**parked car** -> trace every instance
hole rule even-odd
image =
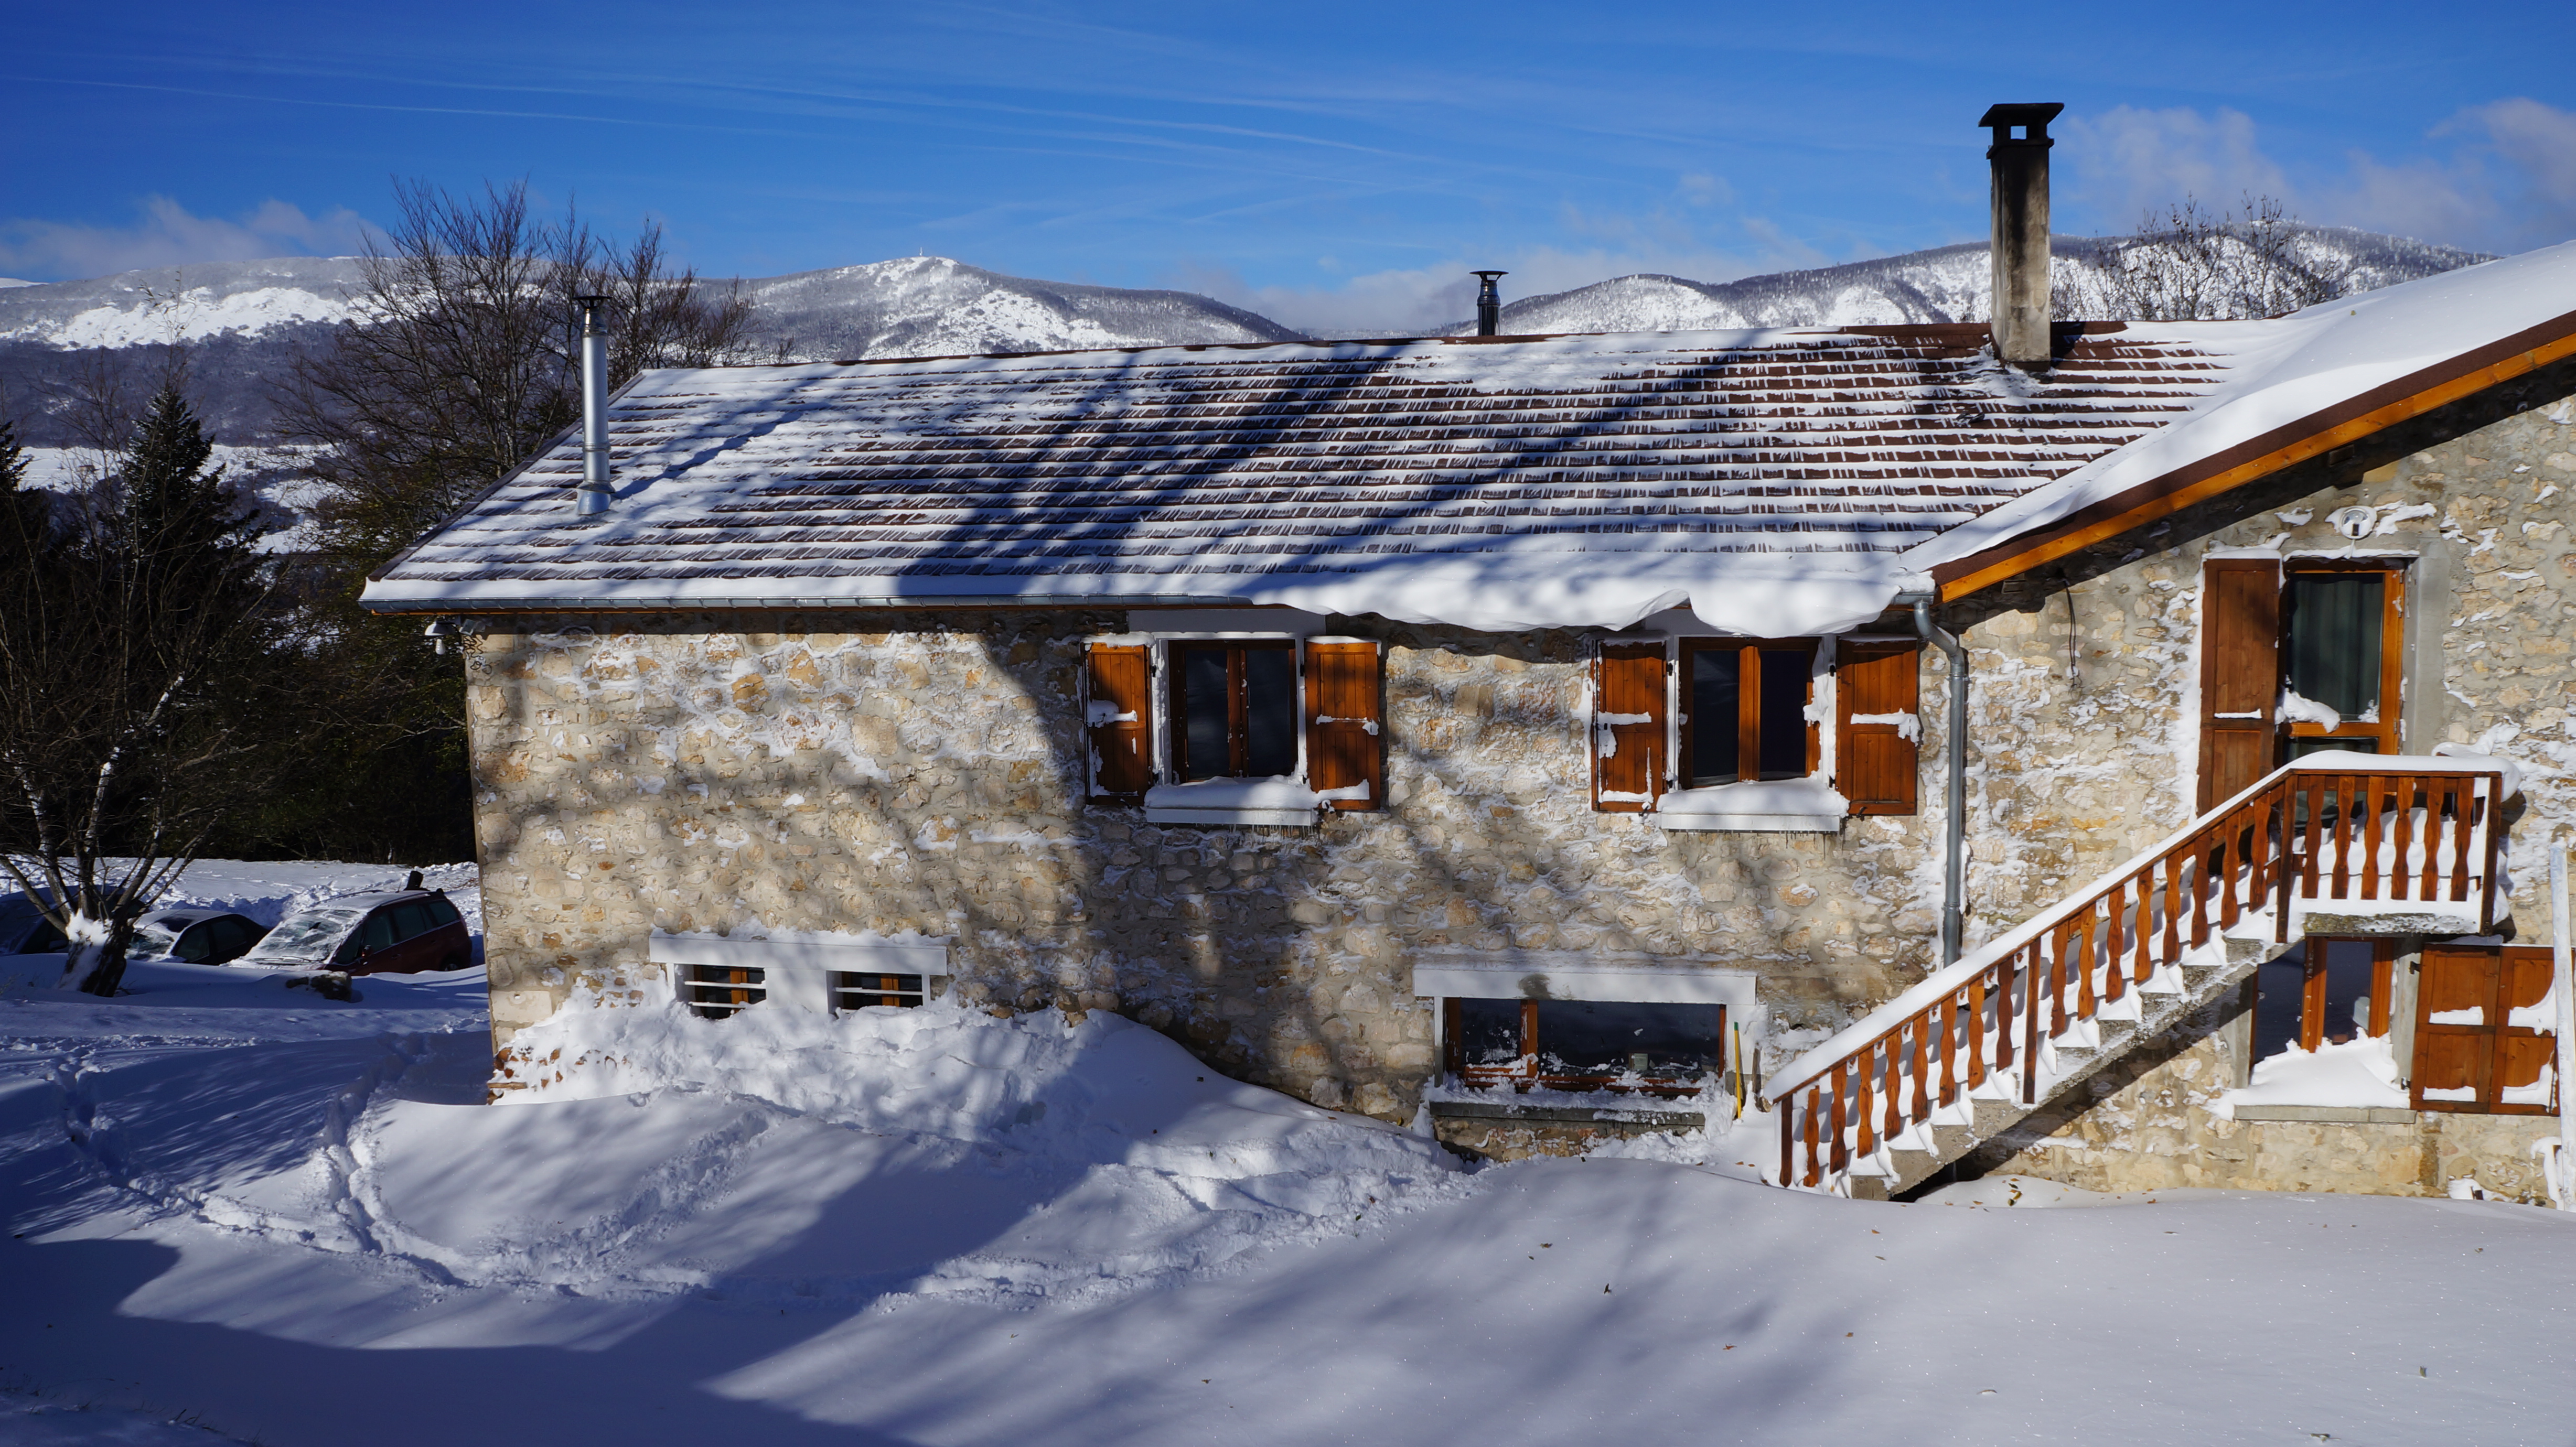
[[[267,932],[266,927],[240,914],[200,906],[163,908],[147,912],[136,921],[128,958],[167,957],[198,964],[221,964],[234,960],[255,946]]]
[[[441,891],[404,890],[343,896],[289,914],[236,962],[248,966],[333,969],[353,974],[462,969],[472,962],[471,936],[457,908]]]
[[[18,891],[0,898],[0,956],[58,954],[68,951],[68,943],[62,933],[46,920],[36,901]]]

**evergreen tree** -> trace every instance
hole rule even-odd
[[[0,707],[0,874],[45,901],[46,914],[73,942],[64,983],[102,996],[117,991],[134,918],[196,857],[223,822],[258,801],[293,771],[292,725],[300,711],[292,642],[274,598],[274,568],[249,544],[250,519],[233,512],[197,418],[174,388],[164,388],[135,432],[114,489],[90,502],[84,527],[53,530],[47,498],[23,488],[24,456],[9,434],[0,443]]]

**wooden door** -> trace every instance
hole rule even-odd
[[[2274,767],[2278,745],[2276,711],[2280,688],[2279,647],[2281,574],[2278,559],[2214,559],[2205,563],[2202,603],[2201,714],[2198,808],[2204,813],[2258,781]]]

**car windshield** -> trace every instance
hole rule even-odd
[[[259,942],[244,958],[250,960],[325,960],[345,935],[366,914],[362,908],[313,909],[289,916]]]
[[[139,924],[135,927],[129,947],[129,955],[140,957],[169,955],[176,948],[177,934],[175,930],[159,924]]]

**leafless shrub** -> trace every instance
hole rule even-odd
[[[2189,196],[2160,215],[2151,211],[2143,217],[2137,234],[2109,246],[2103,270],[2089,277],[2064,273],[2053,283],[2053,311],[2066,318],[2091,314],[2146,321],[2215,320],[2274,317],[2341,296],[2344,278],[2311,260],[2302,242],[2304,230],[2274,198],[2247,195],[2240,210],[2211,211]]]

